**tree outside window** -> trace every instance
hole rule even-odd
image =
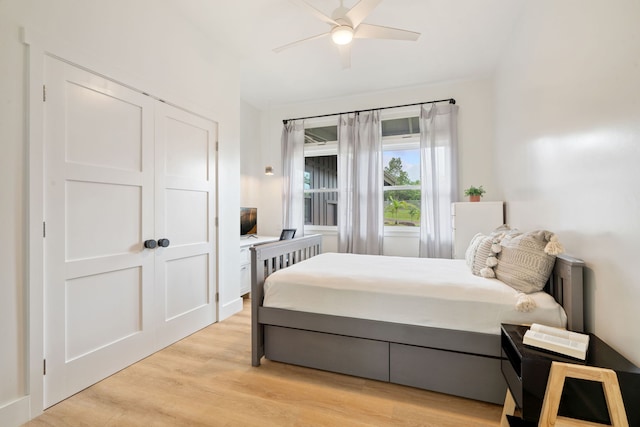
[[[419,177],[419,149],[408,149],[388,152],[386,157],[390,157],[384,168],[385,185],[384,192],[384,222],[386,226],[420,226],[420,200],[421,196],[420,185],[420,178],[412,179],[409,172],[410,169],[414,169],[414,176]]]

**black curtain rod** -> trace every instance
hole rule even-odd
[[[419,105],[436,103],[443,102],[448,102],[451,104],[456,104],[455,99],[451,98],[450,99],[446,99],[415,103],[400,105],[360,110],[356,110],[347,112],[318,115],[298,118],[288,119],[283,119],[283,124],[287,125],[288,121],[297,120],[304,120],[308,119],[335,116],[345,114],[367,112],[375,110],[382,110],[396,108],[406,107]]]

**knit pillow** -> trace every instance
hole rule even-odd
[[[477,233],[472,239],[465,253],[465,257],[466,263],[469,268],[473,273],[473,267],[478,247],[485,236],[481,233]]]
[[[493,253],[491,249],[494,237],[490,236],[482,236],[479,243],[477,247],[476,254],[474,260],[472,271],[473,274],[479,276],[481,275],[481,270],[487,266],[487,260]]]
[[[501,241],[502,249],[498,263],[495,269],[495,274],[498,279],[519,291],[526,293],[533,293],[543,289],[552,271],[555,261],[555,256],[563,251],[562,247],[553,233],[545,230],[537,230],[512,237],[508,236]]]
[[[502,249],[500,242],[503,237],[503,234],[491,236],[491,244],[489,247],[490,252],[485,261],[485,266],[479,270],[479,275],[486,278],[494,278],[496,277],[494,269],[498,263],[498,256]]]

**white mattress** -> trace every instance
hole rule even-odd
[[[500,334],[500,323],[538,323],[558,327],[565,327],[567,318],[563,309],[548,293],[540,292],[529,295],[536,301],[537,308],[530,312],[520,312],[515,309],[518,293],[512,288],[498,280],[479,277],[471,273],[464,260],[415,258],[325,253],[278,271],[268,277],[265,283],[264,306],[284,309],[409,324],[493,334]]]

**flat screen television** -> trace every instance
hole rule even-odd
[[[240,232],[241,236],[253,235],[257,235],[257,208],[249,207],[240,207]]]

